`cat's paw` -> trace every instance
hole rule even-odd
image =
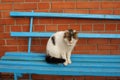
[[[68,64],[67,60],[66,62],[63,63],[65,67],[66,66],[68,65]]]
[[[72,62],[69,58],[68,60],[68,64],[71,64]]]

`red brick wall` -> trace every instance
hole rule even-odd
[[[33,10],[36,12],[52,12],[69,13],[98,14],[115,14],[120,15],[120,1],[118,0],[0,0],[0,56],[4,55],[5,52],[12,51],[27,51],[27,38],[16,38],[10,37],[10,32],[13,31],[29,31],[29,19],[27,18],[14,18],[9,16],[9,12],[12,11],[29,11]],[[90,33],[120,33],[120,20],[109,20],[89,19],[73,19],[55,18],[35,18],[34,21],[33,31],[37,32],[42,31],[56,31],[65,30],[70,28],[78,30],[79,32]],[[79,39],[78,43],[75,48],[73,52],[73,53],[82,54],[120,54],[120,39]],[[45,76],[41,77],[39,74],[38,78],[43,78],[46,80],[53,80],[51,79],[58,80],[84,80],[120,80],[120,78],[112,77],[83,77],[85,76],[80,77],[76,77],[52,76]],[[40,53],[41,52],[45,52],[46,43],[48,39],[40,38],[34,38],[32,41],[32,51]],[[36,76],[37,75],[32,76],[35,78]]]

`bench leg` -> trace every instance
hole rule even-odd
[[[29,74],[29,80],[32,80],[32,74]]]
[[[17,78],[17,74],[15,72],[14,74],[14,80],[19,80]]]

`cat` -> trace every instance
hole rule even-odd
[[[47,43],[46,50],[46,55],[47,53],[46,58],[46,62],[51,63],[56,63],[54,64],[63,63],[65,66],[72,63],[70,57],[71,59],[71,53],[76,44],[78,40],[78,34],[77,36],[78,32],[76,30],[70,29],[69,30],[61,31],[59,31],[52,35],[49,39]]]

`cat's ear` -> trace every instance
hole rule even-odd
[[[78,39],[78,31],[75,31],[73,37],[76,39]]]
[[[76,34],[77,36],[78,32],[79,31],[74,30],[74,32],[73,30],[74,34]]]

